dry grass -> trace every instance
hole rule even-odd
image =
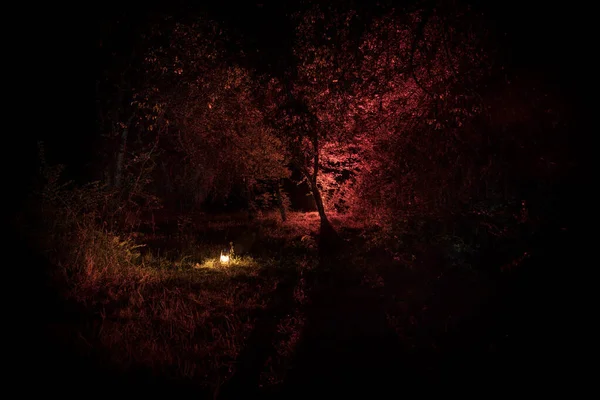
[[[277,283],[269,274],[260,274],[261,269],[276,267],[264,261],[258,262],[248,257],[235,260],[225,267],[211,258],[192,266],[187,264],[169,269],[144,266],[124,268],[119,275],[109,272],[81,277],[77,285],[71,289],[70,296],[88,307],[88,312],[101,315],[101,322],[92,330],[82,331],[82,338],[101,358],[108,359],[111,368],[123,371],[142,368],[154,374],[171,378],[193,379],[197,383],[215,390],[235,371],[234,364],[239,353],[253,328],[256,312],[265,308]]]
[[[235,373],[236,362],[259,317],[268,306],[280,281],[290,274],[297,274],[315,267],[318,260],[311,258],[314,243],[300,239],[307,233],[293,223],[283,225],[275,222],[275,228],[270,230],[265,242],[294,231],[300,238],[290,239],[290,243],[305,250],[304,258],[293,256],[278,259],[248,255],[233,257],[229,263],[223,264],[218,260],[224,244],[204,243],[192,235],[178,235],[178,249],[157,251],[138,244],[149,237],[135,235],[126,239],[98,230],[82,229],[67,248],[61,275],[68,288],[65,296],[86,308],[86,314],[99,316],[94,324],[84,323],[70,327],[80,339],[79,350],[100,360],[110,369],[125,372],[139,370],[167,378],[189,380],[214,392]],[[300,308],[308,299],[306,283],[300,278],[300,284],[293,289],[296,306],[294,317],[281,320],[276,341],[278,357],[270,379],[283,372],[290,358],[302,327]],[[222,220],[214,222],[210,229],[223,229],[240,223]],[[306,224],[317,222],[307,218]]]
[[[342,235],[351,239],[351,244],[335,272],[336,283],[327,280],[327,274],[320,269],[317,241],[320,224],[318,213],[289,213],[287,221],[281,222],[278,213],[265,213],[252,222],[233,216],[222,216],[213,220],[198,216],[175,234],[133,235],[122,237],[102,230],[92,224],[79,223],[75,229],[53,239],[53,243],[61,243],[62,279],[67,282],[67,297],[84,307],[86,315],[97,316],[93,322],[75,323],[68,328],[80,339],[78,348],[110,369],[125,372],[139,371],[166,378],[191,381],[215,395],[234,375],[254,337],[269,320],[268,350],[263,351],[265,357],[258,362],[260,385],[268,391],[276,392],[286,381],[289,372],[298,361],[298,349],[306,338],[315,338],[304,333],[308,326],[318,326],[321,317],[315,312],[321,302],[347,313],[338,318],[364,319],[361,329],[367,331],[377,307],[384,306],[387,329],[392,330],[404,343],[417,345],[416,338],[429,337],[428,330],[445,331],[447,325],[441,307],[427,303],[434,271],[428,272],[420,264],[420,258],[390,264],[390,257],[383,252],[369,254],[364,221],[333,214],[329,219]],[[220,252],[227,246],[233,233],[258,232],[258,248],[225,264],[219,261]],[[355,306],[373,310],[358,315],[347,309]],[[345,298],[338,304],[324,301],[329,295]],[[285,304],[278,312],[273,304]],[[432,317],[430,309],[440,314]],[[432,318],[436,324],[425,322]]]
[[[124,368],[135,366],[148,367],[158,375],[192,378],[212,387],[228,377],[239,352],[253,327],[253,313],[258,309],[264,308],[269,294],[274,285],[263,279],[264,290],[256,291],[256,283],[248,278],[256,275],[256,267],[238,268],[234,270],[212,269],[208,271],[169,271],[156,274],[152,281],[136,281],[127,292],[115,290],[107,303],[103,304],[103,319],[99,334],[100,344],[109,354],[115,365]],[[99,293],[89,293],[95,297]]]

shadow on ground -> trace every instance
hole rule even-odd
[[[546,280],[540,280],[551,261],[568,262],[558,246],[549,246],[531,261],[522,277],[485,279],[463,271],[440,270],[434,258],[424,257],[420,264],[409,268],[375,253],[361,259],[354,254],[352,242],[334,252],[321,252],[319,267],[305,276],[311,287],[311,299],[304,311],[306,319],[300,340],[283,384],[272,390],[259,387],[259,375],[268,357],[274,354],[273,341],[278,321],[293,307],[293,293],[298,277],[292,274],[278,286],[273,302],[259,317],[254,330],[239,358],[235,374],[220,390],[218,398],[304,398],[316,394],[379,396],[407,389],[464,391],[484,386],[502,391],[520,387],[534,387],[558,373],[556,359],[561,352],[550,322],[549,310],[554,304]],[[96,392],[115,393],[154,394],[165,391],[171,394],[210,398],[212,394],[188,382],[167,381],[142,370],[122,376],[90,357],[78,355],[70,345],[76,338],[62,335],[61,326],[78,319],[94,318],[67,304],[44,283],[45,261],[20,244],[14,248],[28,255],[26,263],[38,267],[30,271],[27,301],[23,310],[16,341],[22,350],[13,364],[19,378],[32,390],[42,383],[48,392],[77,396],[79,385],[97,388]],[[558,236],[553,242],[564,244],[564,240]]]

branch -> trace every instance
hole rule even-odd
[[[458,72],[455,67],[451,57],[448,45],[448,23],[446,18],[444,18],[444,22],[443,27],[444,25],[443,40],[445,53],[455,78],[458,78]]]
[[[428,8],[424,11],[418,26],[411,48],[411,53],[409,61],[409,69],[412,77],[418,87],[431,97],[435,97],[432,93],[423,86],[418,79],[414,70],[414,56],[418,42],[420,41],[423,35],[425,26],[429,19],[433,11],[433,2],[429,2]]]

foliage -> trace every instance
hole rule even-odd
[[[409,10],[390,10],[364,21],[356,12],[333,5],[313,5],[296,14],[295,68],[283,83],[273,78],[267,85],[267,101],[270,118],[285,139],[294,165],[311,185],[314,180],[313,196],[322,196],[325,211],[345,213],[378,229],[371,238],[394,253],[421,240],[437,243],[449,253],[459,248],[462,259],[473,258],[474,251],[517,238],[511,232],[522,230],[515,219],[505,220],[518,203],[534,194],[526,182],[537,180],[548,190],[549,174],[535,161],[556,157],[561,129],[556,117],[561,106],[550,90],[534,92],[543,84],[530,77],[508,80],[503,57],[497,50],[498,42],[481,14],[453,2],[425,2]],[[472,208],[478,203],[488,205],[486,220]],[[501,240],[493,242],[487,238],[502,224],[509,225],[500,231]]]
[[[125,183],[119,190],[97,181],[82,185],[76,185],[72,182],[65,182],[62,176],[63,166],[59,165],[53,166],[46,163],[43,144],[39,143],[40,167],[37,188],[29,200],[31,205],[24,217],[25,236],[32,240],[38,250],[47,256],[52,263],[60,267],[57,276],[62,282],[71,285],[80,285],[84,282],[95,282],[108,274],[113,274],[136,263],[140,257],[139,246],[131,231],[139,226],[139,214],[142,207],[151,209],[155,204],[155,198],[144,191],[148,183],[147,170],[137,164],[147,162],[147,159],[138,162],[134,159],[127,173]]]
[[[209,20],[201,19],[188,23],[176,23],[169,33],[169,45],[151,49],[147,60],[149,80],[147,87],[141,92],[137,105],[145,116],[169,132],[169,139],[183,157],[187,177],[180,184],[189,186],[188,190],[195,192],[200,202],[210,197],[218,199],[224,198],[240,187],[250,197],[255,187],[263,182],[272,182],[288,176],[285,148],[264,120],[264,116],[254,100],[256,88],[251,72],[226,61],[220,46],[224,32]]]
[[[484,29],[476,30],[477,18],[463,15],[460,10],[446,13],[424,9],[407,14],[398,15],[393,12],[374,20],[361,39],[360,48],[361,57],[360,76],[354,83],[356,107],[360,112],[360,128],[369,132],[368,140],[364,141],[365,151],[363,175],[359,177],[359,207],[364,207],[366,201],[384,209],[402,210],[405,215],[441,212],[455,200],[462,189],[454,187],[454,182],[467,183],[474,168],[467,163],[475,159],[482,136],[473,126],[474,119],[482,110],[479,94],[475,90],[479,88],[484,77],[491,72],[490,53],[483,50]],[[450,168],[458,163],[465,169]]]

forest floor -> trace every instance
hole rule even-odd
[[[302,398],[315,393],[376,395],[406,387],[426,391],[443,388],[462,390],[484,386],[502,389],[536,385],[539,371],[557,354],[547,350],[548,298],[540,280],[533,279],[551,254],[542,254],[519,267],[519,272],[449,266],[433,249],[416,245],[393,257],[382,249],[369,245],[363,230],[332,220],[345,244],[334,251],[318,251],[318,217],[314,214],[292,214],[285,224],[270,216],[251,222],[230,217],[205,219],[199,216],[187,220],[186,230],[160,225],[152,232],[140,232],[137,241],[144,244],[137,263],[118,276],[99,277],[84,287],[79,287],[66,301],[48,288],[36,289],[45,299],[42,305],[37,301],[30,329],[39,336],[27,347],[36,356],[36,370],[43,371],[48,391],[77,395],[73,379],[111,394],[112,390],[155,393],[165,390],[172,394],[194,394],[204,398]],[[221,265],[217,258],[231,240],[238,246],[238,255],[227,265]]]

